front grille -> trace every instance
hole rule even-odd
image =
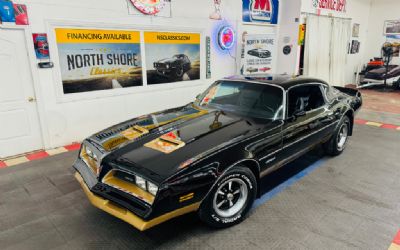
[[[117,178],[130,183],[136,185],[135,178],[135,177],[125,172],[120,171],[116,171],[114,175]]]
[[[153,204],[155,197],[150,193],[142,189],[136,185],[135,180],[136,177],[134,175],[121,171],[116,170],[112,170],[105,175],[102,181],[105,184],[109,186],[119,190],[151,205]]]

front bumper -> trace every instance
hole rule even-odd
[[[199,210],[200,202],[189,205],[164,214],[148,221],[142,219],[127,209],[124,208],[117,205],[111,201],[103,198],[97,195],[90,191],[89,187],[87,186],[80,173],[76,171],[75,176],[88,198],[91,203],[96,207],[126,222],[130,224],[139,230],[143,231],[155,226],[175,217],[194,211]]]
[[[163,68],[160,68],[156,69],[156,71],[158,75],[167,76],[171,75],[174,69],[170,68],[169,69]]]

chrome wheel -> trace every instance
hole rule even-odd
[[[348,137],[348,123],[344,123],[341,127],[337,136],[337,149],[340,151],[342,151],[345,147]]]
[[[246,203],[248,196],[248,188],[245,182],[238,178],[232,178],[234,179],[229,179],[220,185],[215,194],[213,200],[213,207],[215,211],[219,216],[227,218],[235,215],[243,209]]]

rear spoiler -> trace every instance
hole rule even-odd
[[[355,89],[348,88],[342,87],[334,86],[334,88],[341,92],[350,96],[352,100],[351,103],[351,105],[354,111],[358,111],[361,107],[363,103],[361,92]]]
[[[355,89],[342,87],[336,86],[333,87],[341,92],[354,97],[361,97],[361,93],[357,90]]]

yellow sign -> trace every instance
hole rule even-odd
[[[145,43],[156,44],[200,44],[200,34],[198,33],[181,33],[161,32],[146,32],[144,33]]]
[[[132,43],[140,43],[140,32],[136,31],[106,30],[98,30],[76,29],[72,29],[56,28],[55,30],[57,43],[125,43],[123,44]]]
[[[299,30],[298,45],[304,45],[305,39],[306,26],[307,25],[303,24],[299,26]]]

